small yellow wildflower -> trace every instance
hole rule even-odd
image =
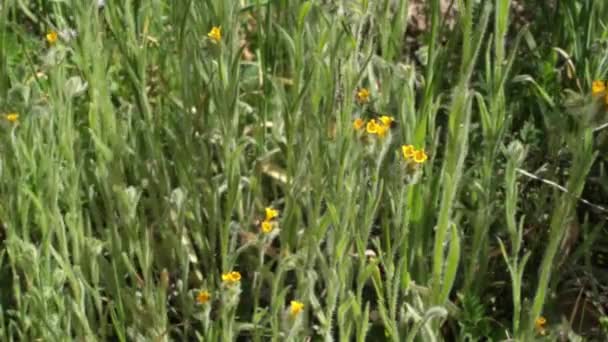
[[[304,308],[304,304],[302,302],[293,300],[295,301],[291,301],[290,306],[290,313],[292,317],[296,317],[297,316],[302,312]]]
[[[365,121],[363,120],[364,119],[358,118],[353,122],[353,126],[355,130],[359,130],[365,125]]]
[[[269,220],[264,220],[261,224],[261,226],[262,232],[266,233],[270,233],[273,229],[273,227],[272,222],[268,221]]]
[[[419,163],[424,163],[428,158],[424,150],[421,149],[414,152],[413,158],[414,162]]]
[[[390,128],[390,126],[387,126],[383,124],[379,124],[376,130],[376,134],[380,137],[382,138],[385,137]]]
[[[378,125],[375,119],[371,119],[367,124],[366,127],[366,131],[370,134],[375,134],[377,133],[380,126],[381,125]]]
[[[543,336],[546,335],[546,330],[545,328],[547,321],[543,316],[539,316],[539,317],[535,319],[535,328],[538,334],[543,335]]]
[[[206,290],[202,290],[198,292],[196,299],[197,303],[201,304],[205,304],[209,301],[211,297],[210,293]]]
[[[208,36],[214,43],[218,43],[220,42],[222,37],[221,32],[221,28],[216,26],[214,26],[208,34]]]
[[[241,275],[239,272],[233,271],[231,272],[230,272],[222,274],[222,281],[227,284],[230,285],[231,285],[240,281],[241,279]]]
[[[369,102],[370,94],[369,90],[365,88],[361,88],[357,91],[356,96],[356,101],[360,104],[365,104]]]
[[[12,123],[16,123],[17,122],[19,118],[19,114],[17,113],[10,113],[5,115],[6,120]]]
[[[385,126],[390,127],[392,126],[395,121],[393,117],[384,115],[385,116],[381,116],[379,119]]]
[[[48,43],[52,45],[56,43],[58,39],[58,35],[56,31],[51,31],[46,34],[46,39]]]
[[[594,96],[598,95],[606,90],[606,81],[598,80],[592,82],[592,95]]]
[[[265,221],[270,221],[279,216],[279,211],[270,207],[266,207],[268,208],[265,208],[265,217],[266,215]]]
[[[413,145],[404,145],[400,148],[402,149],[403,158],[407,160],[413,157],[416,151]]]

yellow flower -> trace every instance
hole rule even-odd
[[[375,134],[377,133],[380,126],[381,125],[378,125],[375,119],[371,119],[367,124],[366,127],[366,131],[370,134]]]
[[[279,216],[279,211],[270,207],[266,207],[268,208],[265,208],[265,217],[266,215],[265,221],[270,221]]]
[[[379,124],[376,130],[376,134],[380,137],[382,138],[385,137],[387,132],[389,131],[390,127],[383,124]]]
[[[421,149],[414,152],[413,158],[414,162],[419,163],[424,163],[428,158],[424,150]]]
[[[535,319],[535,328],[538,334],[543,335],[543,336],[546,335],[546,330],[545,328],[547,321],[543,316],[539,316],[539,317]]]
[[[302,302],[293,300],[295,301],[291,301],[290,306],[290,313],[292,317],[296,317],[297,316],[302,312],[304,308],[304,304]]]
[[[361,88],[357,91],[356,96],[356,101],[360,104],[364,104],[369,102],[370,93],[368,89],[364,88]]]
[[[261,226],[262,232],[267,233],[269,233],[273,230],[273,226],[271,222],[267,220],[264,220],[261,224]]]
[[[384,115],[385,116],[381,116],[379,119],[385,126],[390,127],[391,127],[394,122],[395,121],[393,117]]]
[[[367,133],[371,134],[375,134],[379,136],[380,137],[385,137],[390,128],[390,125],[385,124],[384,122],[389,122],[388,116],[384,119],[380,117],[380,121],[376,121],[376,119],[372,119],[367,123],[366,128]]]
[[[355,130],[359,130],[365,125],[365,121],[363,120],[364,119],[358,118],[353,122],[353,126]]]
[[[218,43],[220,42],[222,37],[221,32],[221,28],[216,26],[214,26],[208,34],[208,36],[214,43]]]
[[[231,285],[240,281],[241,279],[241,275],[239,272],[233,271],[231,272],[230,272],[222,274],[222,281],[227,284],[230,285]]]
[[[209,292],[206,290],[202,290],[198,292],[196,299],[197,303],[201,304],[205,304],[206,303],[210,300],[211,296]]]
[[[48,43],[52,45],[56,43],[58,39],[58,35],[56,31],[51,31],[46,34],[46,39]]]
[[[5,115],[6,120],[12,123],[13,123],[17,122],[19,118],[19,114],[17,113],[10,113]]]
[[[413,145],[404,145],[400,148],[402,149],[403,158],[407,160],[413,157],[416,151]]]
[[[606,81],[598,80],[592,82],[592,95],[595,96],[605,91],[606,89]]]

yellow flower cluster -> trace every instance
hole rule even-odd
[[[222,280],[224,284],[231,285],[240,282],[241,278],[241,274],[236,271],[233,271],[222,274]],[[292,300],[288,311],[291,317],[295,318],[303,311],[305,307],[304,303],[297,300]],[[202,289],[197,292],[196,298],[196,302],[201,305],[209,303],[212,297],[210,292],[206,289]],[[278,211],[276,214],[278,215]]]
[[[241,274],[240,273],[235,271],[230,271],[232,272],[229,272],[222,274],[222,282],[228,285],[232,285],[236,283],[240,282],[241,278]]]
[[[58,33],[55,31],[51,31],[46,34],[46,40],[50,45],[54,45],[58,40]]]
[[[354,129],[358,131],[363,129],[365,127],[366,132],[372,135],[376,135],[382,138],[386,136],[390,129],[393,125],[395,121],[393,117],[384,115],[379,117],[378,119],[371,119],[366,123],[363,119],[359,118],[355,119],[353,123]]]
[[[596,80],[592,82],[592,89],[591,87],[592,96],[604,96],[604,100],[607,105],[608,105],[608,91],[607,93],[608,86],[608,81],[602,80]]]
[[[539,317],[535,319],[535,328],[538,334],[542,335],[542,336],[546,335],[546,325],[547,321],[545,317],[541,316],[539,316]]]
[[[606,90],[606,81],[598,80],[596,80],[592,82],[592,95],[595,96],[600,94]]]
[[[362,105],[370,102],[370,93],[368,89],[364,88],[360,88],[357,92],[355,96],[355,100],[356,100],[358,104]]]
[[[292,300],[290,304],[290,315],[295,318],[297,316],[302,312],[304,308],[304,304],[301,302],[296,300]]]
[[[415,163],[417,164],[421,164],[425,162],[428,158],[427,154],[425,153],[424,149],[420,149],[418,150],[412,145],[403,145],[401,148],[403,157],[407,161],[411,160]]]
[[[17,122],[19,118],[19,114],[17,113],[9,113],[5,115],[6,120],[12,123],[16,123]]]
[[[266,207],[268,208],[265,208],[265,218],[262,222],[261,225],[261,229],[263,233],[270,233],[274,228],[275,219],[279,216],[279,211],[270,207]]]
[[[221,31],[221,27],[215,26],[214,26],[208,34],[208,36],[213,43],[219,43],[221,40],[222,36]]]
[[[202,290],[198,292],[196,299],[197,303],[202,304],[206,304],[211,298],[210,292],[206,290]]]
[[[363,128],[364,125],[365,127],[365,121],[363,120],[364,119],[358,118],[353,122],[353,126],[355,130],[359,130]]]

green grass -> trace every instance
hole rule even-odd
[[[604,340],[608,335],[605,294],[608,274],[606,229],[608,190],[606,178],[608,104],[591,95],[591,81],[608,78],[608,4],[595,0],[526,1],[524,13],[513,12],[511,0],[454,0],[455,18],[447,18],[440,10],[440,0],[427,0],[427,30],[407,41],[408,0],[303,1],[299,0],[108,0],[102,10],[91,1],[6,0],[0,6],[0,252],[0,340],[5,341],[306,341],[403,341],[556,340],[565,334],[571,340]],[[393,116],[397,123],[384,138],[353,129],[355,118],[369,119],[377,114]],[[403,159],[401,145],[424,149],[429,159],[420,164]],[[260,230],[266,206],[280,210],[270,234]],[[370,103],[360,104],[355,96],[360,88],[370,89]],[[222,281],[222,274],[238,270],[242,279],[232,284]],[[207,35],[215,25],[221,27],[222,39],[217,44]],[[292,316],[290,301],[302,301],[305,310]],[[202,289],[209,292],[210,300],[202,305],[195,300]],[[61,39],[50,45],[44,36],[58,30]],[[547,319],[544,336],[534,324],[541,316]],[[7,120],[8,113],[19,113],[18,123]]]

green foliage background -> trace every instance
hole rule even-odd
[[[417,34],[408,31],[408,0],[108,0],[102,9],[93,1],[4,0],[0,5],[0,113],[20,113],[18,124],[2,119],[0,127],[0,339],[8,341],[141,341],[198,340],[351,341],[554,340],[563,335],[572,340],[606,338],[606,280],[608,179],[606,175],[607,119],[604,97],[590,95],[591,81],[608,78],[608,2],[589,0],[555,1],[453,0],[454,15],[442,13],[439,0],[424,1],[427,30]],[[399,123],[385,139],[362,137],[353,130],[352,120],[378,113],[394,116]],[[399,150],[405,143],[427,150],[430,159],[416,170],[407,166]],[[270,205],[281,212],[273,233],[260,233],[259,222]],[[353,98],[359,87],[370,89],[372,102],[361,107]],[[221,273],[238,270],[243,278],[234,286],[222,284]],[[306,309],[295,318],[288,313],[291,299],[303,302]],[[222,42],[215,44],[206,36],[213,26],[222,27]],[[199,290],[209,290],[212,301],[200,305],[195,298]],[[59,42],[47,44],[45,33],[59,31]],[[548,320],[542,335],[534,320],[542,316]]]

